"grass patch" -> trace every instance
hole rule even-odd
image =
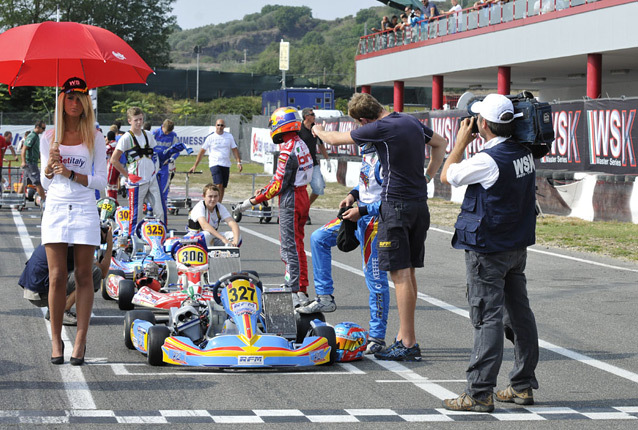
[[[537,244],[555,248],[587,252],[635,262],[638,262],[638,224],[600,221],[591,222],[575,218],[546,215],[538,218],[536,232]],[[255,177],[255,192],[270,182],[271,175],[263,173],[263,165],[256,163],[246,163],[243,167],[243,174],[239,173],[235,164],[231,166],[230,180],[225,199],[231,202],[251,197],[253,191],[253,174],[264,175]],[[453,228],[457,216],[460,211],[460,205],[440,198],[429,199],[432,225],[443,227]],[[324,196],[319,196],[312,208],[335,209],[351,189],[336,183],[327,183]],[[190,190],[201,190],[205,184],[211,182],[207,157],[204,157],[197,168],[204,173],[190,176]],[[195,161],[194,156],[182,156],[177,159],[177,171],[187,171]],[[173,184],[184,186],[185,175],[176,175]]]

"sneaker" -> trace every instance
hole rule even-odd
[[[299,291],[297,294],[301,306],[305,306],[309,304],[311,301],[307,294],[305,292]]]
[[[336,304],[332,295],[318,295],[316,299],[305,305],[298,308],[297,312],[304,314],[309,314],[319,312],[333,312],[337,309]]]
[[[382,351],[374,354],[375,358],[380,360],[403,361],[421,361],[422,358],[420,349],[418,343],[409,348],[405,347],[402,342],[397,340],[394,344]]]
[[[531,387],[529,387],[519,392],[513,389],[510,384],[506,389],[497,391],[496,394],[496,399],[501,402],[514,403],[520,405],[534,405],[533,391]]]
[[[448,410],[455,411],[487,412],[492,412],[494,408],[493,396],[491,394],[484,400],[479,400],[472,397],[468,393],[463,393],[458,398],[452,399],[447,399],[442,402],[444,408]]]
[[[380,338],[370,337],[368,337],[368,341],[366,349],[365,354],[375,354],[380,352],[384,350],[386,345],[384,340]]]
[[[77,319],[76,314],[72,312],[70,310],[65,312],[63,316],[63,325],[68,326],[76,326],[77,324]]]

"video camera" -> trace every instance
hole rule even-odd
[[[511,100],[514,107],[514,114],[523,113],[522,117],[514,119],[514,128],[512,139],[528,147],[531,151],[534,158],[541,158],[547,154],[551,149],[552,142],[554,141],[554,133],[551,104],[544,102],[540,102],[535,99],[531,92],[524,91],[516,95],[510,95],[506,96]],[[470,100],[468,104],[468,109],[474,102],[483,100],[484,96],[479,96]],[[473,133],[479,132],[477,128],[476,131],[472,130]]]

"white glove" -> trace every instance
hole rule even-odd
[[[251,203],[250,198],[244,201],[236,208],[240,213],[252,208],[253,204]]]

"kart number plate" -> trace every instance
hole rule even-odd
[[[109,212],[114,210],[114,208],[112,204],[108,202],[104,201],[99,207],[105,211]]]
[[[246,280],[236,280],[229,285],[227,289],[228,296],[230,307],[236,314],[249,313],[256,312],[258,308],[256,289],[256,287]]]
[[[119,208],[117,211],[117,220],[119,221],[128,222],[130,219],[130,210],[126,209]]]
[[[158,224],[152,224],[148,225],[145,225],[144,228],[145,234],[150,237],[162,237],[165,235],[165,231],[163,226]]]
[[[195,246],[184,246],[178,250],[176,259],[178,263],[185,264],[196,265],[200,265],[206,263],[207,255],[205,251],[199,247]]]

